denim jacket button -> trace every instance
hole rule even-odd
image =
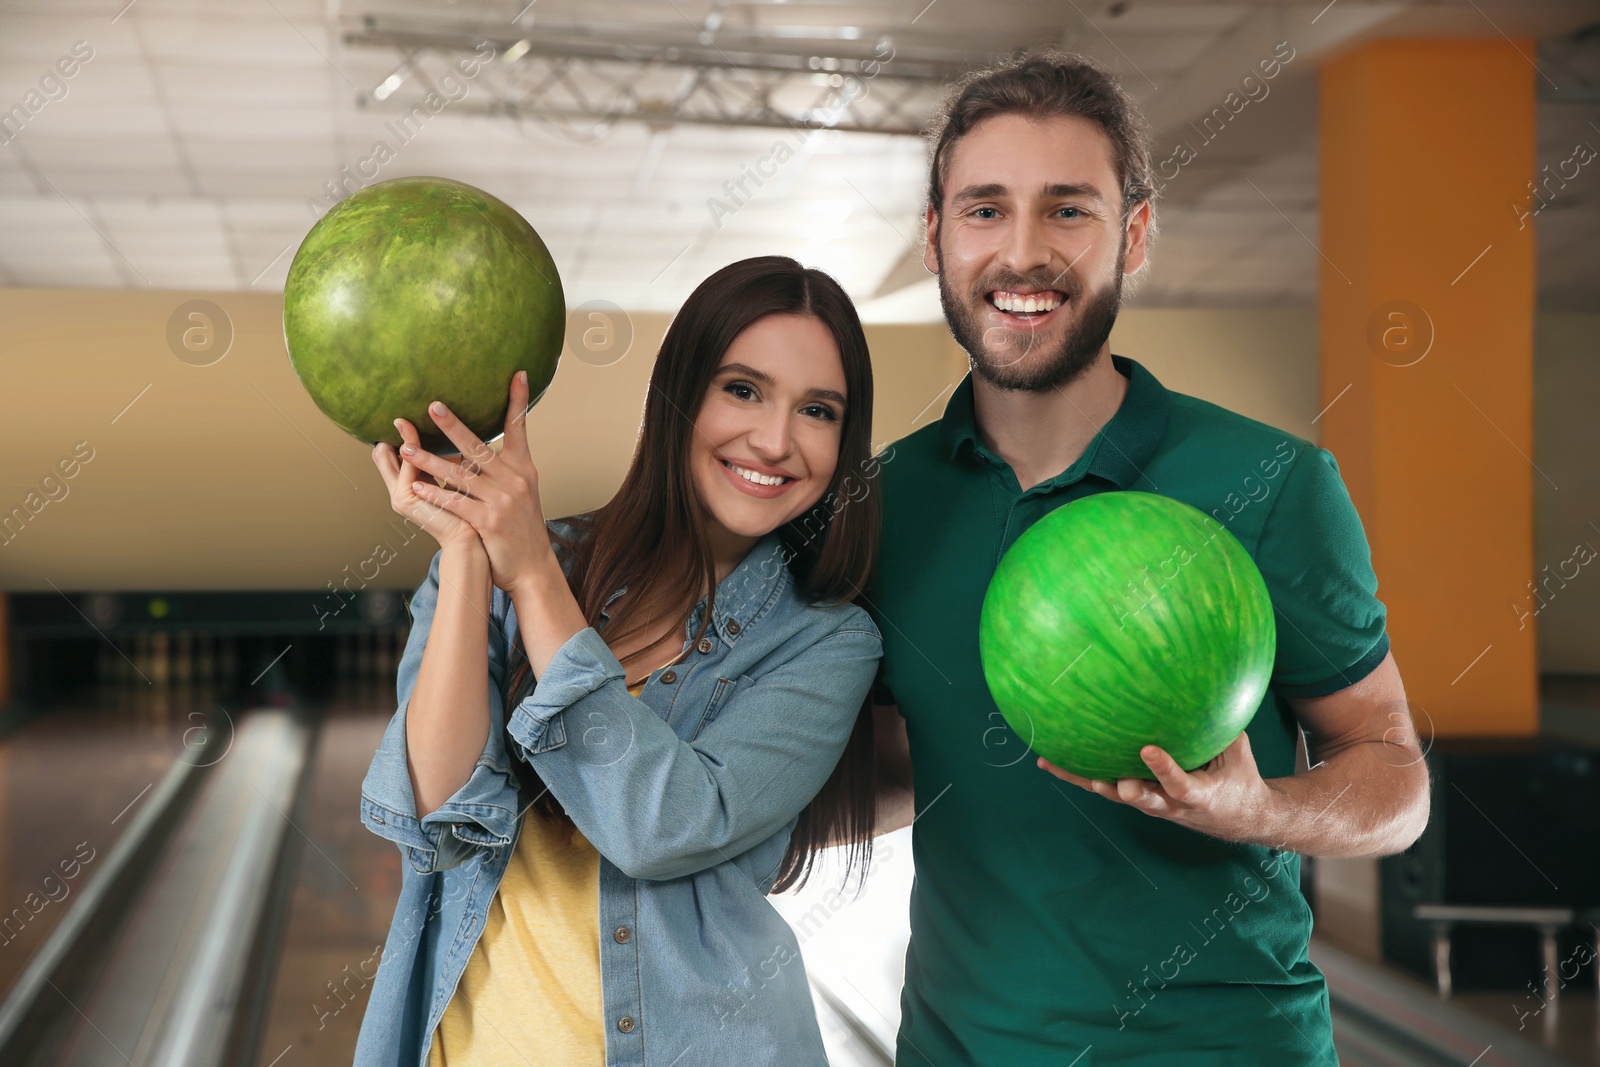
[[[635,1022],[632,1016],[622,1016],[617,1022],[617,1029],[623,1033],[631,1033],[635,1026]]]
[[[614,940],[620,944],[625,944],[629,942],[631,938],[631,931],[625,926],[617,928],[614,933]]]
[[[697,646],[698,651],[703,654],[711,652],[714,646],[710,638],[702,637]]]
[[[741,629],[740,625],[737,620],[729,620],[727,624],[727,629],[730,634],[738,634]]]
[[[672,670],[668,670],[660,676],[660,681],[664,684],[672,684],[677,678],[676,672]]]

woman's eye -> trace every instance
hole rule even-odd
[[[733,393],[741,399],[746,399],[745,393],[754,394],[754,387],[745,382],[741,381],[734,381],[724,387],[726,391]],[[742,393],[734,391],[739,390],[745,391]]]
[[[808,406],[805,410],[813,413],[818,417],[830,421],[836,421],[838,417],[832,408],[825,405],[818,404]]]

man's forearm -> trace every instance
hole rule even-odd
[[[1427,763],[1418,755],[1413,762],[1401,762],[1402,749],[1386,742],[1374,740],[1349,746],[1302,774],[1266,780],[1267,799],[1259,833],[1250,835],[1248,841],[1316,857],[1362,857],[1390,855],[1404,850],[1418,837],[1427,823],[1429,808]]]

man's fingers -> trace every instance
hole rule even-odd
[[[1235,740],[1234,745],[1237,745],[1237,754],[1242,758],[1254,765],[1254,760],[1247,732],[1242,732]],[[1231,744],[1230,749],[1234,748]]]
[[[1085,789],[1089,789],[1093,786],[1090,780],[1059,767],[1043,757],[1039,757],[1036,762],[1038,766],[1056,777]]]
[[[1063,769],[1043,757],[1038,757],[1036,765],[1058,778],[1086,790],[1113,800],[1119,800],[1116,784],[1086,778]]]
[[[1181,802],[1188,798],[1198,784],[1194,777],[1182,769],[1170,755],[1157,746],[1149,745],[1141,749],[1141,758],[1155,775],[1163,790],[1174,799]]]
[[[1119,802],[1124,802],[1117,783],[1097,780],[1091,780],[1092,791],[1105,798]]]

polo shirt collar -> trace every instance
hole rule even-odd
[[[1165,433],[1170,406],[1170,394],[1154,376],[1137,361],[1112,354],[1113,367],[1130,380],[1122,404],[1085,450],[1090,465],[1082,474],[1102,477],[1122,489],[1130,489],[1143,477],[1143,470],[1153,457]],[[952,462],[967,448],[980,457],[996,463],[1004,463],[984,446],[976,431],[971,370],[953,392],[942,417],[939,434],[941,456]]]

